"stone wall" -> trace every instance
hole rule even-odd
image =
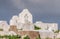
[[[29,39],[37,39],[35,38],[39,37],[39,32],[33,31],[21,31],[17,33],[20,33],[18,34],[22,36],[27,35],[31,38]]]
[[[15,31],[13,32],[18,33],[17,27],[15,25],[11,25],[9,31]]]
[[[47,37],[50,38],[54,39],[54,33],[47,30],[43,31],[39,31],[41,39],[46,39]]]
[[[28,35],[30,38],[31,39],[37,39],[35,38],[39,37],[39,32],[35,31],[20,31],[22,30],[18,31],[15,25],[11,25],[9,31],[13,31],[19,35],[24,36],[24,35]]]

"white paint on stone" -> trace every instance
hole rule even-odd
[[[30,21],[29,22],[33,23],[33,19],[32,14],[27,10],[29,9],[25,9],[19,14],[19,18],[21,23],[25,23],[26,21]]]
[[[39,33],[41,38],[44,39],[48,37],[53,39],[54,37],[54,33],[48,30],[40,30]]]
[[[22,29],[24,31],[35,31],[39,32],[39,33],[41,37],[41,38],[45,38],[48,37],[53,38],[54,36],[53,29],[54,31],[58,30],[58,24],[56,23],[46,23],[39,21],[37,21],[37,22],[33,24],[33,19],[32,14],[27,10],[29,9],[25,9],[18,15],[20,16],[15,15],[12,17],[10,21],[10,25],[9,25],[8,25],[6,21],[0,21],[0,29],[3,29],[3,31],[0,31],[0,34],[3,35],[5,34],[10,35],[11,34],[12,35],[16,35],[16,33],[12,31],[9,31],[9,26],[11,25],[13,25],[17,26],[17,29]],[[41,30],[34,30],[34,25],[36,25],[36,26],[41,28]],[[60,33],[56,36],[59,37],[60,37]]]
[[[10,21],[10,25],[16,25],[17,27],[18,18],[19,17],[15,15],[15,17],[14,15]]]
[[[24,30],[28,29],[26,30],[32,30],[34,26],[33,27],[33,23],[32,25],[33,21],[32,18],[33,20],[32,15],[28,10],[29,9],[25,9],[18,15],[20,16],[16,16],[16,15],[12,17],[12,19],[10,21],[10,25],[16,25],[17,27],[17,29],[22,29],[23,27],[23,31]]]
[[[9,26],[7,22],[5,21],[0,21],[0,29],[3,29],[3,31],[9,31]]]
[[[38,21],[35,23],[33,24],[36,25],[38,27],[42,28],[43,30],[47,30],[51,31],[55,30],[54,31],[58,30],[58,24],[56,23],[44,23],[40,21]]]

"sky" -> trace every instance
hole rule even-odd
[[[18,15],[21,11],[22,13],[22,10],[26,8],[30,11],[33,16],[33,20],[34,22],[39,21],[45,22],[48,23],[58,23],[59,27],[60,30],[60,0],[0,0],[0,20],[4,20],[8,22],[9,24],[9,21],[12,17],[14,15]]]

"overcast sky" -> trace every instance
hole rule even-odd
[[[60,0],[0,0],[0,20],[6,20],[8,23],[9,21],[13,15],[17,15],[25,8],[26,8],[30,11],[33,16],[34,22],[36,21],[40,21],[54,23],[52,22],[57,23],[59,24],[59,28],[60,26]]]

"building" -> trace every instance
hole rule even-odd
[[[9,26],[7,22],[5,21],[0,21],[0,31],[9,31]]]
[[[46,39],[47,38],[54,39],[54,32],[52,32],[48,30],[41,30],[39,31],[41,39]]]
[[[58,30],[58,24],[57,23],[45,23],[41,21],[38,21],[36,23],[33,23],[33,17],[32,14],[29,11],[28,9],[25,9],[19,15],[15,15],[11,18],[11,20],[10,20],[10,24],[8,25],[8,23],[6,21],[0,21],[0,33],[1,35],[21,35],[22,36],[22,39],[23,39],[23,37],[27,35],[32,39],[32,38],[35,39],[35,38],[40,36],[42,39],[45,39],[46,37],[52,38],[53,39],[55,35],[54,31],[57,31]],[[58,39],[60,37],[60,35],[57,35]],[[37,30],[35,30],[35,27]],[[7,34],[7,33],[9,33]],[[39,28],[40,28],[40,29]],[[39,29],[39,30],[38,30]],[[2,34],[1,33],[2,33]]]
[[[36,25],[36,26],[41,28],[43,30],[55,31],[58,30],[58,24],[56,23],[44,23],[40,21],[37,22],[33,24]]]
[[[33,20],[32,14],[27,10],[29,9],[25,9],[18,15],[20,16],[16,16],[16,15],[12,17],[12,19],[10,21],[10,25],[16,25],[17,27],[17,29],[29,30],[33,30],[34,29]]]
[[[58,30],[58,24],[56,23],[45,23],[41,21],[37,21],[36,23],[33,23],[33,18],[32,14],[27,10],[29,9],[25,9],[18,15],[20,16],[16,16],[16,15],[12,17],[12,19],[10,21],[10,25],[16,25],[17,27],[17,29],[30,30],[34,30],[34,25],[38,26],[36,27],[41,27],[41,29],[45,30],[54,31]]]
[[[33,23],[33,19],[32,14],[27,10],[29,9],[24,9],[19,15],[19,19],[21,20],[18,20],[22,23],[24,23],[28,21],[28,22]]]

